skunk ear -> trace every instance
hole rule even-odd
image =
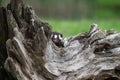
[[[64,35],[60,34],[61,37],[64,37],[62,36]]]
[[[62,40],[62,37],[60,33],[59,35],[59,39]]]

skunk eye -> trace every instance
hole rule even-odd
[[[57,37],[57,35],[54,35],[55,40]]]
[[[59,39],[62,39],[61,35],[59,35]]]

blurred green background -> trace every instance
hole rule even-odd
[[[70,36],[75,35],[81,32],[85,32],[89,30],[91,24],[93,23],[97,23],[100,27],[100,28],[105,29],[114,29],[118,31],[120,31],[120,0],[24,0],[26,4],[27,4],[31,5],[37,14],[41,19],[42,20],[49,23],[51,25],[52,25],[53,30],[56,31],[60,32],[64,34],[64,36]],[[9,0],[1,0],[0,2],[2,6],[6,6]]]

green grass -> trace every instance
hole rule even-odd
[[[67,37],[75,35],[82,32],[86,32],[89,31],[91,24],[95,23],[98,24],[101,29],[103,30],[107,29],[105,30],[113,29],[119,31],[120,31],[120,20],[86,20],[88,19],[82,20],[65,20],[51,19],[41,19],[46,22],[47,22],[52,26],[52,30],[55,31],[60,32],[65,36],[63,37]]]

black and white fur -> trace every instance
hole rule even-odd
[[[51,38],[52,40],[56,45],[56,46],[60,47],[64,47],[64,42],[63,44],[62,39],[63,35],[61,33],[57,32],[52,32]]]

